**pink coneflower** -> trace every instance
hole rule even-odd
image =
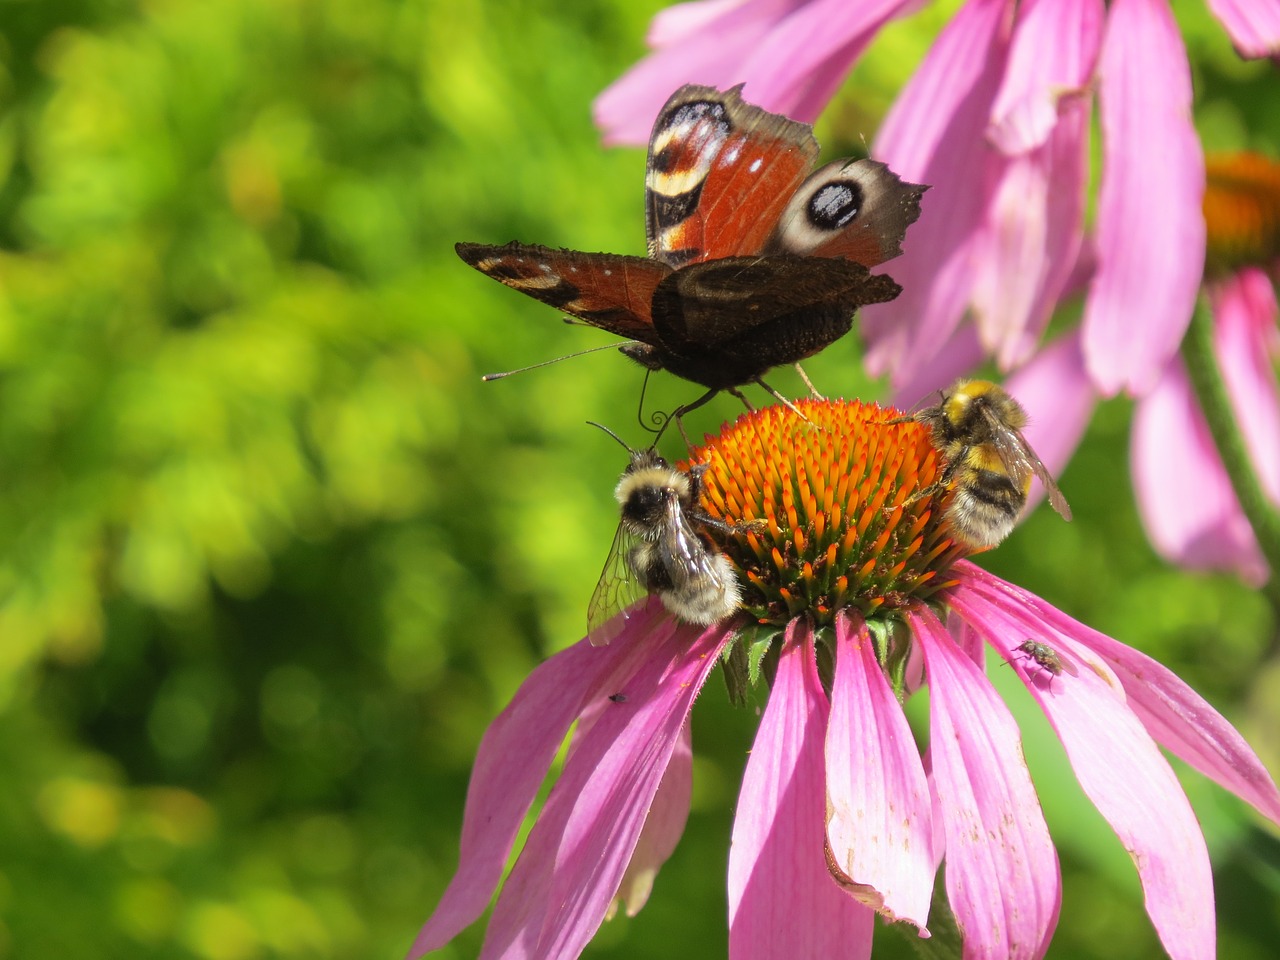
[[[965,561],[944,520],[953,491],[938,488],[939,460],[922,426],[871,404],[803,401],[805,420],[781,406],[750,413],[691,455],[705,465],[703,510],[750,530],[723,544],[744,588],[742,613],[705,630],[679,624],[651,597],[605,648],[584,641],[554,656],[531,675],[482,741],[468,795],[458,871],[411,953],[439,948],[482,913],[498,885],[519,828],[565,737],[572,734],[564,767],[496,901],[481,958],[576,958],[619,900],[634,914],[684,828],[690,792],[690,711],[701,687],[716,666],[771,686],[736,808],[728,877],[730,958],[870,956],[874,915],[912,925],[927,937],[935,872],[944,859],[947,896],[971,956],[1041,957],[1057,924],[1061,893],[1057,858],[1023,758],[1018,727],[986,676],[984,644],[1011,663],[1058,733],[1082,786],[1134,858],[1154,927],[1172,958],[1210,958],[1215,946],[1212,881],[1204,839],[1161,745],[1280,823],[1280,792],[1241,736],[1201,698],[1159,664]],[[901,702],[924,683],[930,690],[930,749],[922,759]]]
[[[1149,391],[1178,347],[1195,303],[1204,255],[1203,223],[1197,215],[1204,183],[1200,145],[1191,122],[1191,84],[1186,52],[1166,0],[969,0],[947,26],[892,108],[871,151],[905,178],[934,185],[893,273],[905,291],[895,302],[865,310],[862,321],[872,372],[892,373],[897,384],[912,379],[972,314],[983,345],[1007,370],[1028,358],[1066,286],[1084,237],[1090,118],[1096,97],[1103,139],[1100,192],[1093,232],[1095,269],[1087,284],[1081,353],[1093,383],[1102,393]],[[601,95],[595,113],[610,142],[643,142],[651,119],[674,83],[686,80],[723,86],[744,82],[753,102],[811,120],[887,20],[916,9],[908,2],[855,3],[710,0],[671,7],[655,19],[649,40],[657,51]],[[1280,5],[1262,0],[1210,4],[1243,57],[1280,54]]]
[[[1254,585],[1264,584],[1270,571],[1251,521],[1280,507],[1280,393],[1274,365],[1280,354],[1277,301],[1272,277],[1280,271],[1280,164],[1257,153],[1210,155],[1204,209],[1209,244],[1204,292],[1212,318],[1194,333],[1189,353],[1201,389],[1194,389],[1182,358],[1171,360],[1155,389],[1138,403],[1133,426],[1132,467],[1143,523],[1153,544],[1162,555],[1180,565],[1204,569],[1229,569]],[[1218,450],[1223,441],[1240,445],[1234,472],[1256,486],[1257,504],[1252,518],[1247,517]],[[1219,392],[1223,410],[1216,430],[1210,428],[1197,394]]]

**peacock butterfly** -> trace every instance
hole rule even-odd
[[[589,324],[634,341],[619,349],[649,369],[662,369],[708,388],[709,393],[680,411],[694,408],[718,392],[756,381],[769,369],[810,357],[849,332],[857,308],[894,299],[902,288],[888,276],[871,274],[868,268],[899,255],[906,228],[917,219],[924,186],[904,182],[880,161],[840,159],[809,173],[819,151],[811,127],[742,101],[739,86],[725,91],[688,84],[675,92],[658,115],[649,142],[645,193],[648,257],[582,252],[512,242],[504,246],[458,243],[458,256],[482,273]]]

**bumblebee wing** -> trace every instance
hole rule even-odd
[[[697,531],[677,501],[673,499],[667,504],[667,516],[657,546],[659,557],[676,591],[685,590],[695,580],[714,586],[718,590],[727,589],[728,585],[724,578],[724,565],[716,563],[714,554],[708,551]]]
[[[588,637],[592,645],[606,645],[623,631],[628,620],[630,608],[647,593],[631,568],[628,557],[634,537],[619,523],[601,575],[588,606]]]
[[[991,428],[992,444],[1009,474],[1019,488],[1023,488],[1032,474],[1039,478],[1045,489],[1052,508],[1068,522],[1073,518],[1070,507],[1051,474],[1019,430],[1004,423],[989,411],[983,410]]]

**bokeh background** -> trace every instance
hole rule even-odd
[[[0,958],[400,958],[451,876],[470,763],[483,730],[535,663],[583,635],[586,605],[617,521],[610,491],[626,455],[584,420],[601,419],[638,446],[639,370],[609,350],[488,386],[478,376],[606,342],[461,265],[452,243],[524,241],[627,253],[643,252],[642,151],[602,149],[588,119],[591,98],[638,56],[655,1],[415,0],[0,0]],[[1184,575],[1157,562],[1138,527],[1125,468],[1128,402],[1106,403],[1061,483],[1077,513],[1070,526],[1041,510],[983,564],[1175,668],[1243,729],[1277,771],[1276,620],[1262,596],[1227,577]],[[695,712],[695,807],[684,839],[640,916],[606,924],[587,953],[602,958],[725,955],[725,871],[733,802],[758,711],[732,708],[713,682]],[[1062,858],[1067,890],[1053,958],[1158,957],[1131,863],[1074,783],[1061,750],[1010,671],[993,671],[1024,723],[1027,751]],[[1183,778],[1208,834],[1217,874],[1223,958],[1272,958],[1280,935],[1280,843],[1236,800],[1193,774]],[[1209,145],[1280,151],[1271,65],[1240,64],[1201,8],[1178,4],[1197,72],[1200,126]],[[828,155],[859,152],[954,1],[886,30],[817,127]],[[830,394],[883,396],[860,372],[857,338],[846,338],[809,367]],[[690,399],[691,385],[660,377],[650,386],[650,409]],[[739,410],[721,397],[691,426],[708,429]],[[474,957],[483,931],[477,924],[441,956]],[[907,956],[906,938],[881,929],[876,956]]]

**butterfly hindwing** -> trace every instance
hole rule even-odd
[[[847,260],[777,255],[725,258],[693,264],[676,271],[659,285],[654,297],[654,321],[665,368],[679,376],[719,389],[751,381],[775,366],[797,362],[815,354],[848,332],[857,308],[894,299],[902,288],[888,276],[871,274],[864,266]]]
[[[762,251],[789,198],[805,179],[819,151],[810,127],[741,101],[740,86],[724,92],[708,87],[685,85],[670,98],[658,116],[651,135],[646,176],[646,226],[650,256],[676,267],[689,263]]]
[[[499,246],[459,242],[455,247],[461,259],[489,277],[590,324],[626,338],[651,343],[654,339],[651,312],[652,297],[659,283],[671,272],[671,268],[650,258],[598,253],[588,253],[515,243]]]

